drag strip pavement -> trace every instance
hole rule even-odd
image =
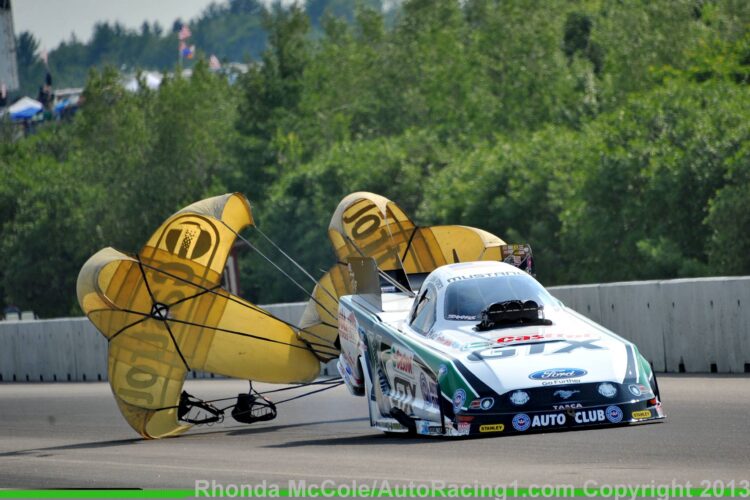
[[[365,399],[350,396],[343,386],[280,406],[277,420],[249,425],[239,424],[228,418],[223,424],[199,427],[178,438],[148,441],[140,439],[121,418],[107,383],[0,384],[0,488],[193,488],[196,480],[213,480],[226,484],[253,484],[264,481],[287,487],[289,480],[319,482],[325,478],[340,482],[387,480],[391,483],[434,480],[455,483],[507,484],[517,480],[519,485],[566,484],[582,487],[585,482],[640,484],[690,481],[697,488],[702,480],[738,481],[750,479],[748,416],[750,412],[750,376],[673,376],[662,375],[659,380],[667,416],[665,423],[579,431],[469,439],[393,438],[369,428]],[[229,380],[193,380],[186,385],[189,392],[205,399],[232,396],[247,390],[246,382]]]

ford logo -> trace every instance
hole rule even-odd
[[[582,369],[566,368],[554,368],[556,369],[540,370],[529,375],[529,378],[535,380],[548,380],[565,379],[579,377],[586,375],[587,371]]]

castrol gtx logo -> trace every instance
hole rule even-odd
[[[533,380],[553,380],[574,378],[581,377],[587,374],[586,370],[574,368],[556,368],[554,369],[540,370],[529,375],[529,378]]]

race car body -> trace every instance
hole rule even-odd
[[[374,278],[362,269],[353,269],[356,294],[340,297],[338,315],[339,341],[342,349],[337,366],[351,393],[368,399],[371,425],[383,431],[450,436],[523,433],[651,421],[664,418],[655,375],[634,344],[564,306],[527,273],[511,265],[491,260],[444,265],[429,273],[416,294],[405,290],[382,294],[370,284]]]

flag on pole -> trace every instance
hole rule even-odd
[[[195,45],[188,46],[184,42],[180,42],[179,46],[179,50],[180,56],[189,59],[193,59],[195,52]]]
[[[209,69],[213,70],[217,70],[221,68],[221,65],[219,60],[216,56],[212,54],[209,59]]]
[[[43,49],[41,52],[41,58],[45,65],[46,66],[48,66],[48,53],[46,49]]]
[[[185,40],[192,36],[191,30],[187,24],[183,24],[178,34],[178,38],[181,42]]]

